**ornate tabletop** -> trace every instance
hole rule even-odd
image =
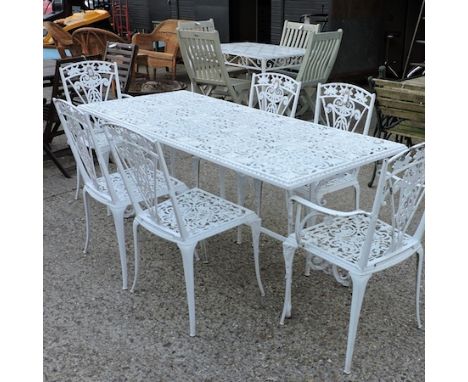
[[[296,119],[277,115],[240,105],[186,91],[178,91],[83,105],[79,107],[94,115],[142,134],[151,139],[241,173],[287,190],[291,190],[396,154],[407,148],[402,144],[327,127]]]

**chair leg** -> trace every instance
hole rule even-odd
[[[197,187],[198,188],[199,187],[200,167],[200,158],[193,156],[192,159],[192,177],[196,188]]]
[[[182,256],[184,271],[187,297],[189,313],[190,331],[190,336],[196,336],[195,304],[194,285],[194,251],[197,243],[191,244],[185,244],[179,243],[178,246],[181,252]]]
[[[70,176],[58,160],[57,158],[46,143],[43,143],[43,149],[46,153],[52,160],[57,167],[66,178],[70,178]]]
[[[424,251],[422,247],[418,250],[417,254],[418,258],[417,270],[416,285],[416,312],[417,324],[418,328],[422,327],[421,323],[420,314],[420,292],[421,278],[423,266],[424,256]]]
[[[125,243],[124,220],[124,216],[125,208],[120,208],[118,209],[111,209],[112,211],[118,244],[121,267],[122,279],[122,287],[124,290],[127,289],[127,267],[126,248]]]
[[[285,318],[291,317],[292,304],[291,303],[291,292],[292,276],[292,272],[294,256],[296,248],[284,241],[283,246],[283,254],[285,265],[285,291],[284,304],[282,314],[280,320],[280,324],[284,325]]]
[[[90,226],[91,215],[89,197],[85,189],[83,189],[83,202],[85,209],[85,227],[86,231],[85,246],[84,245],[83,253],[87,253],[90,240],[91,237]]]
[[[358,275],[350,273],[353,288],[352,297],[350,317],[347,346],[346,357],[345,362],[344,373],[350,374],[353,353],[359,319],[361,309],[363,300],[365,293],[367,283],[371,275]]]
[[[133,224],[133,229],[134,251],[134,279],[133,284],[131,290],[132,294],[134,292],[137,284],[138,276],[139,278],[140,259],[140,255],[139,240],[138,233],[139,223],[137,219],[134,219]]]
[[[259,261],[259,245],[260,237],[261,219],[259,219],[254,222],[250,224],[251,229],[252,233],[252,243],[254,254],[254,258],[256,277],[258,285],[260,290],[261,296],[264,296],[265,294],[261,279]]]
[[[244,175],[237,173],[237,187],[238,201],[238,205],[243,206],[244,206],[245,202],[245,192],[246,178]],[[237,232],[237,243],[240,244],[242,243],[242,227],[238,225]],[[223,176],[223,183],[224,181],[224,174]],[[220,177],[220,181],[221,183],[221,179]]]
[[[80,177],[81,177],[78,165],[76,167],[76,174],[77,180],[76,187],[75,200],[78,200],[79,196],[80,186]]]

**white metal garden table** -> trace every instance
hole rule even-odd
[[[221,49],[226,59],[226,64],[230,65],[263,72],[288,68],[289,69],[294,68],[299,66],[305,53],[305,49],[288,47],[270,44],[247,42],[240,42],[238,43],[227,43],[221,44]]]
[[[307,185],[313,185],[326,178],[391,156],[403,151],[407,147],[402,144],[327,127],[288,117],[281,116],[187,91],[169,92],[81,105],[81,109],[110,122],[118,124],[153,140],[253,178],[289,191]],[[284,242],[285,237],[264,227],[261,231]],[[292,209],[288,214],[289,221],[292,222]]]

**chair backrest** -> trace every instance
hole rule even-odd
[[[178,30],[182,30],[184,31],[188,30],[197,31],[203,31],[207,32],[216,30],[215,29],[214,22],[212,18],[210,18],[210,19],[202,21],[179,21],[178,26]]]
[[[344,83],[332,83],[322,84],[318,83],[317,89],[316,104],[314,118],[314,123],[320,123],[332,127],[348,131],[355,132],[358,127],[362,127],[364,136],[368,134],[375,100],[375,95],[357,86]]]
[[[93,124],[88,114],[83,113],[70,103],[59,99],[53,99],[54,104],[64,130],[73,155],[85,184],[90,188],[99,193],[110,201],[117,201],[118,198],[112,185],[108,171],[107,165],[98,146],[95,145],[94,132]],[[101,175],[99,173],[98,169],[95,165],[93,155],[93,147],[97,157]],[[97,181],[100,176],[104,177],[105,181],[105,187]]]
[[[299,98],[301,83],[288,76],[279,73],[267,72],[267,73],[252,74],[252,80],[249,99],[249,107],[254,107],[258,104],[258,109],[281,115],[287,115],[294,118]]]
[[[154,42],[160,41],[164,41],[164,52],[169,53],[173,55],[177,55],[179,48],[179,43],[177,37],[176,31],[178,24],[180,21],[176,19],[167,19],[158,24],[151,33],[137,33],[132,36],[132,42],[138,46],[140,50],[147,50],[154,51]]]
[[[343,31],[341,29],[332,32],[314,33],[311,36],[296,79],[302,82],[303,86],[307,85],[314,85],[320,82],[323,83],[327,82],[329,76],[333,68],[341,42]]]
[[[188,238],[189,234],[183,221],[183,216],[180,211],[173,185],[170,179],[169,173],[160,144],[151,142],[144,137],[125,128],[117,125],[104,124],[103,127],[119,172],[123,179],[137,216],[146,210],[154,225],[182,240]],[[167,186],[170,202],[163,208],[158,208],[160,203],[158,196],[158,183],[164,180]],[[163,177],[157,176],[158,171],[163,173]],[[170,224],[163,225],[162,221]]]
[[[115,98],[121,98],[120,84],[117,65],[115,62],[111,62],[94,60],[84,61],[67,65],[59,69],[61,76],[67,101],[71,103],[90,103],[103,101]]]
[[[222,53],[218,32],[216,30],[208,32],[184,30],[177,30],[182,56],[189,76],[192,82],[198,83],[209,84],[217,86],[227,86],[229,91],[235,93],[231,85],[225,65],[224,57]]]
[[[82,50],[80,42],[56,23],[49,21],[44,21],[43,24],[44,27],[52,38],[59,53],[61,58],[66,58],[71,56],[66,53],[67,49],[73,57],[82,55]]]
[[[107,42],[103,60],[117,63],[118,71],[119,74],[121,93],[127,93],[131,82],[136,58],[138,51],[138,47],[134,44],[114,42]]]
[[[112,32],[107,30],[91,27],[83,27],[76,30],[72,33],[73,38],[80,43],[83,54],[90,55],[100,54],[101,58],[106,49],[107,42],[119,42],[123,43],[127,42],[124,39]]]
[[[424,232],[424,212],[418,222],[415,221],[416,211],[423,201],[425,192],[425,142],[409,148],[404,152],[384,161],[375,198],[365,243],[362,248],[358,266],[364,270],[373,259],[373,242],[385,240],[389,242],[387,253],[379,254],[378,261],[385,261],[386,257],[398,252],[405,244],[406,235],[411,235],[411,229],[413,224],[417,222],[417,229],[412,235],[420,241]],[[375,238],[375,230],[379,215],[388,209],[391,216],[390,228],[388,232],[388,237]]]
[[[307,46],[312,34],[319,32],[319,24],[307,24],[289,21],[285,19],[282,33],[281,38],[279,45],[282,46],[305,49]]]

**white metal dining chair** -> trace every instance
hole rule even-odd
[[[375,94],[371,93],[360,87],[351,84],[343,83],[334,83],[320,84],[317,85],[317,94],[314,117],[314,122],[326,126],[352,132],[362,132],[363,136],[368,134],[372,118],[375,100]],[[350,187],[353,187],[355,191],[355,209],[359,209],[360,197],[360,187],[358,179],[359,168],[354,170],[339,174],[321,181],[315,188],[315,194],[314,199],[325,205],[323,197],[327,194]],[[300,193],[304,194],[304,188],[302,191],[296,190]],[[306,196],[309,191],[305,191]]]
[[[127,289],[127,267],[124,225],[124,214],[127,207],[131,206],[131,202],[119,172],[110,172],[108,168],[108,161],[101,151],[100,146],[95,144],[95,137],[93,123],[88,115],[83,113],[70,103],[59,99],[54,99],[54,103],[76,163],[84,179],[83,198],[85,208],[86,230],[86,237],[84,249],[85,254],[88,249],[91,235],[90,224],[90,205],[88,195],[109,208],[112,214],[115,226],[120,256],[123,289]],[[155,193],[159,196],[167,195],[169,191],[163,174],[158,172],[155,177],[158,181],[158,187]],[[168,178],[171,185],[171,190],[181,192],[187,189],[185,184],[173,178]],[[95,167],[92,150],[93,146],[97,157],[99,166]],[[135,194],[137,198],[141,200],[141,195]],[[131,167],[126,171],[131,172]],[[134,184],[129,186],[135,188]]]
[[[89,60],[87,61],[82,61],[61,67],[60,71],[65,97],[68,102],[76,105],[104,101],[111,99],[118,99],[129,96],[121,93],[120,83],[117,63],[98,60]],[[94,124],[95,132],[95,144],[99,146],[104,157],[107,161],[109,158],[110,149],[102,131],[97,124]],[[81,178],[78,166],[77,168],[77,182],[75,199],[78,199]]]
[[[291,197],[291,202],[297,205],[295,233],[289,236],[283,244],[283,250],[286,272],[286,282],[284,306],[280,321],[283,325],[286,317],[290,317],[292,308],[291,299],[292,270],[294,254],[297,248],[301,248],[308,253],[349,272],[352,282],[352,297],[346,356],[344,371],[350,373],[353,352],[359,317],[367,283],[372,275],[400,263],[414,254],[418,255],[416,286],[416,310],[417,326],[421,327],[419,307],[420,287],[424,253],[422,245],[422,239],[424,232],[424,213],[417,210],[423,203],[425,187],[425,144],[421,143],[385,161],[383,167],[371,212],[360,210],[344,212],[329,209],[296,196]],[[381,217],[386,214],[391,216],[386,221]],[[422,215],[418,220],[419,211]],[[302,209],[306,211],[304,217]]]
[[[159,200],[156,190],[158,185],[156,181],[150,181],[145,174],[160,170],[164,175],[165,179],[170,179],[160,144],[150,142],[145,138],[122,127],[114,125],[104,127],[118,168],[128,189],[136,214],[133,224],[133,229],[135,248],[135,275],[132,292],[136,287],[140,265],[140,254],[138,236],[138,229],[140,225],[155,235],[176,244],[181,252],[183,263],[189,312],[190,330],[190,336],[196,335],[194,284],[194,252],[198,242],[243,224],[249,225],[252,231],[255,271],[260,293],[265,295],[261,281],[259,263],[259,240],[261,220],[254,212],[232,203],[198,188],[190,189],[177,195],[169,182],[169,199]],[[136,184],[136,188],[131,188],[132,184]],[[142,201],[137,197],[143,195]]]
[[[309,24],[287,21],[289,20],[285,20],[279,45],[282,46],[296,48],[300,48],[305,49],[313,33],[318,33],[320,28],[319,24]]]
[[[295,116],[297,106],[301,87],[301,83],[288,76],[280,73],[266,72],[252,75],[252,79],[249,98],[249,107],[256,107],[264,111],[279,115]],[[237,178],[238,204],[244,205],[245,199],[246,177],[238,173]],[[258,180],[254,179],[254,184],[256,204],[256,212],[260,217],[262,189],[262,182]],[[224,178],[224,169],[220,167],[220,181],[223,182]],[[242,242],[240,229],[238,232],[238,243]],[[224,185],[220,186],[224,189]]]

